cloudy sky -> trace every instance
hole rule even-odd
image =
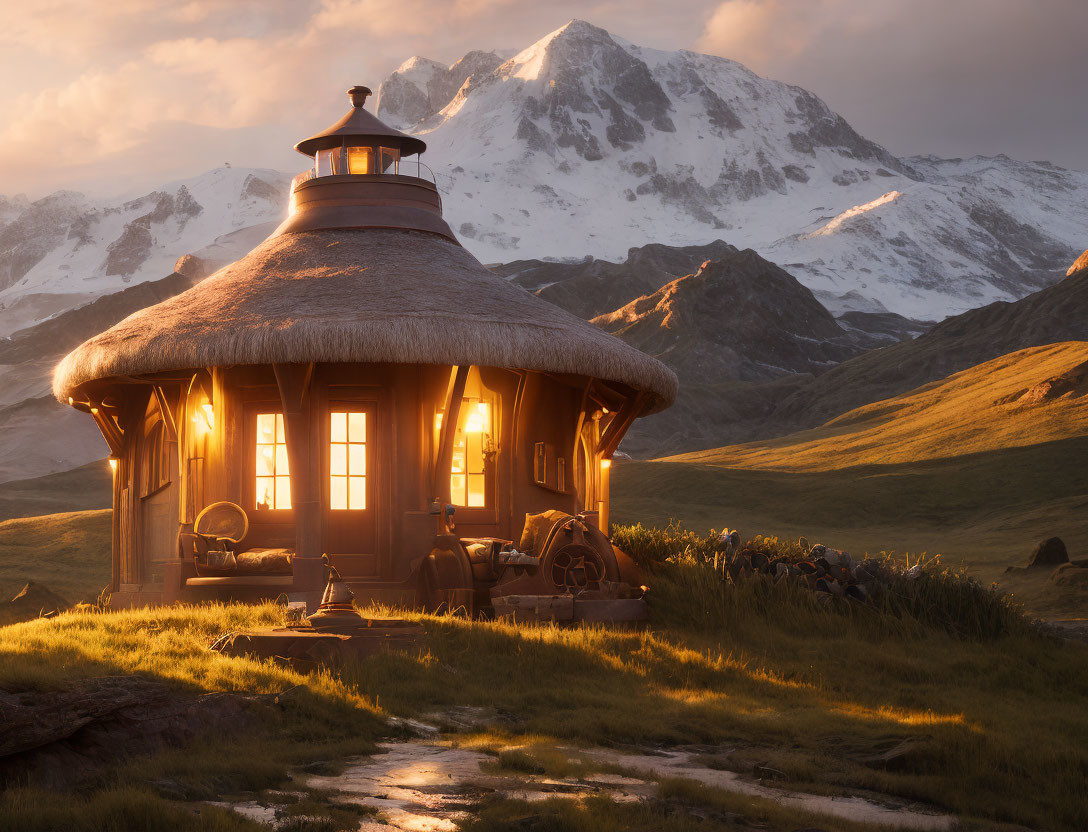
[[[377,87],[382,77],[414,53],[451,63],[472,48],[520,49],[577,16],[639,44],[666,49],[693,49],[739,60],[763,75],[802,85],[819,95],[863,133],[899,154],[932,153],[948,156],[1003,153],[1088,170],[1088,0],[669,0],[553,0],[543,3],[509,0],[161,0],[8,0],[0,9],[0,194],[26,193],[35,198],[62,186],[96,194],[131,193],[222,164],[300,168],[290,144],[339,117],[346,107],[343,90],[355,82]]]

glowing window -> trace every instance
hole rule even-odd
[[[290,476],[283,415],[270,413],[256,415],[256,494],[255,505],[257,510],[284,510],[291,509],[291,499]]]
[[[462,400],[451,460],[451,503],[458,506],[471,507],[487,507],[486,466],[488,456],[494,454],[493,435],[493,409],[490,401],[479,398],[467,397]],[[436,442],[442,423],[442,413],[438,412],[435,418]]]
[[[347,147],[348,172],[353,175],[360,174],[368,174],[372,172],[373,168],[373,150],[369,147]]]
[[[365,510],[367,506],[367,429],[366,412],[331,412],[330,439],[330,507],[334,510]]]

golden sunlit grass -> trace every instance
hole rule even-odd
[[[93,602],[110,578],[111,510],[94,510],[12,519],[0,521],[0,600],[7,601],[30,580],[40,583],[70,603]]]
[[[663,526],[674,518],[695,529],[724,526],[796,539],[799,535],[859,554],[885,551],[942,553],[947,563],[967,564],[981,580],[1000,580],[1007,566],[1025,564],[1036,542],[1057,534],[1067,543],[1072,559],[1088,555],[1088,406],[1088,395],[1066,396],[1029,404],[1003,400],[1062,374],[1088,359],[1088,342],[1068,342],[1013,353],[903,395],[851,411],[821,427],[778,439],[704,451],[652,462],[623,462],[612,467],[612,517],[618,521]],[[1067,616],[1075,611],[1032,595],[1032,611]]]
[[[1088,395],[1066,395],[1047,400],[1025,402],[1016,400],[1019,395],[1088,361],[1088,342],[1065,342],[1014,352],[898,396],[857,408],[830,421],[820,427],[781,438],[668,457],[672,461],[699,463],[735,468],[796,472],[817,472],[872,465],[896,465],[1058,441],[1084,435],[1088,418]]]
[[[170,682],[182,690],[295,691],[281,706],[260,709],[261,726],[239,736],[211,739],[123,766],[78,800],[103,803],[108,790],[125,789],[174,813],[176,804],[155,795],[156,783],[170,782],[192,799],[280,785],[292,766],[367,752],[384,731],[382,715],[416,717],[467,704],[503,715],[506,725],[470,740],[482,745],[569,745],[722,745],[737,749],[729,761],[742,769],[759,762],[783,772],[791,786],[825,793],[869,789],[925,801],[969,818],[1016,822],[1040,828],[1076,828],[1088,822],[1082,785],[1088,774],[1088,650],[1024,634],[984,640],[958,638],[922,619],[903,625],[847,614],[754,585],[725,591],[690,562],[655,577],[655,629],[647,632],[524,626],[419,616],[430,636],[425,651],[385,654],[337,672],[303,676],[269,662],[225,657],[206,648],[222,632],[279,622],[283,611],[274,605],[186,607],[109,613],[75,612],[0,629],[0,685],[6,689],[45,689],[75,677],[136,673]],[[864,764],[862,759],[902,739],[914,741],[910,753],[893,771]],[[25,791],[13,790],[0,802],[0,821],[32,817]],[[586,823],[627,816],[602,804],[601,811],[555,807],[557,813],[588,812]],[[521,810],[509,805],[483,811],[480,823]],[[636,827],[657,817],[645,806],[627,819]],[[715,606],[699,593],[712,590],[724,599]],[[207,815],[204,828],[246,828],[225,826]],[[674,610],[684,594],[692,610]],[[545,755],[532,765],[558,766]]]

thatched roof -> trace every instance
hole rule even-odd
[[[413,231],[379,230],[324,230],[284,234],[267,239],[247,256],[211,275],[188,291],[135,313],[77,348],[57,366],[54,376],[54,394],[64,402],[81,383],[103,378],[209,366],[306,362],[375,362],[482,365],[585,375],[625,384],[652,395],[650,410],[666,408],[676,396],[677,379],[667,367],[609,334],[491,273],[463,248],[439,236]]]

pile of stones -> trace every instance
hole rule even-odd
[[[856,560],[847,552],[834,549],[822,544],[814,545],[800,556],[771,556],[757,549],[742,545],[739,532],[726,530],[719,539],[724,548],[714,556],[714,567],[721,572],[723,580],[728,579],[736,582],[755,575],[771,576],[775,582],[793,582],[833,597],[843,597],[859,602],[867,602],[876,586],[890,584],[894,573],[884,562],[869,558]],[[899,575],[909,580],[915,579],[922,574],[922,565],[915,565]]]

